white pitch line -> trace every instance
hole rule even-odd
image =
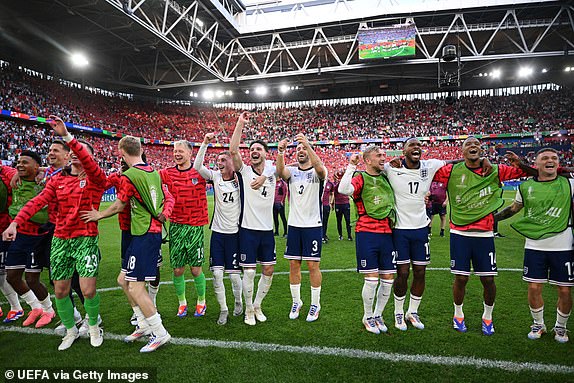
[[[322,273],[351,272],[356,272],[356,268],[348,268],[346,269],[331,269],[321,270]],[[100,288],[96,290],[99,292],[107,292],[121,290],[121,287],[117,286],[113,287]],[[522,272],[522,269],[514,268],[499,268],[498,271]],[[450,271],[450,268],[441,268],[427,267],[427,271]],[[162,281],[159,285],[169,285],[173,284],[173,281]],[[275,272],[274,275],[289,275],[289,272]],[[0,301],[0,306],[9,303],[4,301]],[[186,282],[194,282],[194,279],[187,279]],[[213,278],[206,278],[207,282],[213,280]],[[302,273],[306,274],[310,273],[307,271],[302,271]],[[225,279],[229,279],[226,276]],[[19,300],[23,301],[22,299]]]
[[[522,372],[527,371],[558,374],[574,374],[574,367],[564,365],[524,362],[520,362],[460,356],[439,356],[423,354],[405,354],[344,348],[315,346],[296,346],[268,343],[232,341],[224,341],[208,339],[190,338],[171,338],[171,343],[177,345],[200,347],[212,347],[224,349],[236,349],[257,352],[283,352],[295,354],[305,354],[317,356],[328,356],[348,358],[381,360],[396,363],[408,362],[413,363],[424,363],[433,365],[454,366],[468,366],[476,368],[498,369],[513,372]],[[0,328],[0,332],[3,331],[26,334],[56,335],[52,329],[37,329],[8,326]],[[122,341],[127,335],[105,333],[103,338],[111,340]]]

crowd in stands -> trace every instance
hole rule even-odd
[[[244,140],[262,139],[271,142],[293,137],[301,131],[312,141],[334,141],[334,144],[317,146],[316,150],[331,171],[346,167],[348,153],[362,150],[361,144],[339,144],[339,140],[384,139],[395,137],[458,135],[484,133],[509,133],[574,130],[574,90],[564,88],[558,91],[545,91],[537,93],[495,97],[463,97],[454,105],[448,106],[439,100],[418,100],[364,104],[329,106],[321,105],[279,109],[259,109],[251,112],[251,122],[244,130]],[[207,132],[217,132],[219,143],[228,143],[239,112],[235,109],[169,104],[105,96],[80,89],[60,85],[57,81],[31,76],[9,66],[0,68],[0,108],[43,117],[55,114],[70,122],[151,139],[170,140],[186,139],[199,144]],[[52,136],[50,130],[41,125],[24,125],[18,121],[0,121],[0,160],[14,161],[19,150],[31,149],[46,155]],[[110,171],[118,167],[117,138],[92,135],[86,138],[94,145],[102,167]],[[424,158],[456,159],[461,157],[460,141],[426,141],[423,148]],[[153,167],[162,168],[172,164],[172,150],[169,146],[145,144],[145,150]],[[499,149],[505,147],[521,148],[540,144],[531,137],[523,140],[498,140],[485,143],[487,156],[496,161]],[[385,141],[381,146],[389,151],[400,150],[402,144]],[[214,165],[218,148],[208,150],[206,161]],[[572,163],[571,150],[564,150],[563,157],[567,162]],[[295,156],[291,147],[286,158],[295,161]],[[75,133],[78,137],[87,135]]]
[[[462,97],[456,104],[448,106],[441,100],[418,100],[349,105],[327,106],[323,105],[278,109],[260,109],[252,112],[252,122],[245,131],[245,140],[261,138],[272,142],[304,132],[313,140],[367,139],[389,137],[458,135],[482,133],[514,133],[574,129],[573,90],[564,88],[558,91],[545,91],[537,93],[494,97]],[[70,122],[143,137],[164,140],[186,139],[193,142],[201,142],[205,133],[214,131],[220,133],[219,138],[222,143],[227,143],[238,114],[238,110],[197,105],[191,106],[132,100],[95,94],[85,90],[63,86],[56,81],[30,76],[9,66],[0,69],[0,106],[4,109],[40,116],[47,116],[53,112]]]

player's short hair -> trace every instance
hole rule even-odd
[[[231,157],[232,156],[230,151],[229,150],[225,150],[223,151],[219,153],[218,152],[218,156],[227,156]]]
[[[463,141],[462,146],[464,146],[467,141],[471,139],[475,139],[479,141],[480,144],[480,140],[476,137],[474,136],[470,136],[468,137]]]
[[[24,157],[24,156],[32,158],[38,165],[41,165],[42,164],[42,160],[39,154],[30,150],[25,150],[20,153],[19,157]]]
[[[179,140],[175,142],[174,143],[174,147],[177,146],[183,146],[187,148],[187,149],[191,151],[193,150],[193,146],[189,141],[185,140]]]
[[[258,144],[262,145],[265,151],[265,152],[269,152],[269,150],[268,146],[266,142],[262,140],[255,140],[251,142],[249,146],[249,149],[251,149],[251,148],[254,144]]]
[[[379,146],[373,145],[369,145],[363,152],[363,160],[366,160],[372,153],[377,151],[381,149]]]
[[[543,148],[537,151],[535,155],[535,158],[538,158],[539,155],[545,152],[550,152],[554,153],[558,155],[559,153],[556,149],[549,147],[547,148]]]
[[[131,136],[124,136],[119,142],[118,146],[120,150],[123,150],[127,155],[132,156],[137,156],[141,155],[142,150],[140,141],[138,138]]]
[[[94,153],[94,149],[92,145],[88,142],[82,139],[78,139],[77,141],[82,144],[86,145],[88,148],[88,149],[93,156]]]
[[[69,147],[64,141],[60,140],[56,140],[52,141],[51,145],[58,145],[62,146],[63,150],[67,152],[70,152],[70,148]]]
[[[420,142],[416,136],[412,136],[408,138],[403,142],[403,148],[405,148],[408,142],[412,140],[416,140]]]

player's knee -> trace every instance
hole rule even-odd
[[[485,288],[491,288],[495,287],[495,282],[494,277],[490,276],[484,276],[480,278],[482,283]]]
[[[426,269],[421,267],[421,268],[416,267],[414,268],[413,269],[413,277],[414,279],[421,280],[425,279],[425,274],[426,276],[425,270]]]
[[[562,299],[566,298],[568,299],[572,299],[571,296],[571,287],[565,286],[557,286],[558,292],[559,297]]]
[[[263,265],[262,272],[263,274],[269,276],[273,274],[274,270],[274,266],[272,265],[265,265],[264,267]]]
[[[40,282],[39,277],[39,273],[26,273],[25,276],[25,280],[28,286],[31,288],[38,286]]]
[[[530,294],[533,294],[538,295],[542,294],[543,288],[544,285],[541,283],[529,283],[528,286],[528,290]]]
[[[117,284],[123,288],[127,287],[126,286],[125,275],[124,273],[120,273],[117,278]]]
[[[185,270],[185,268],[181,267],[183,268],[175,268],[173,271],[174,276],[178,277],[184,274]]]
[[[13,287],[18,284],[21,280],[21,275],[18,274],[20,273],[8,272],[6,275],[6,281]]]

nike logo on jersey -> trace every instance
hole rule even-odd
[[[396,172],[395,174],[399,176],[402,175],[407,174],[403,172]]]

